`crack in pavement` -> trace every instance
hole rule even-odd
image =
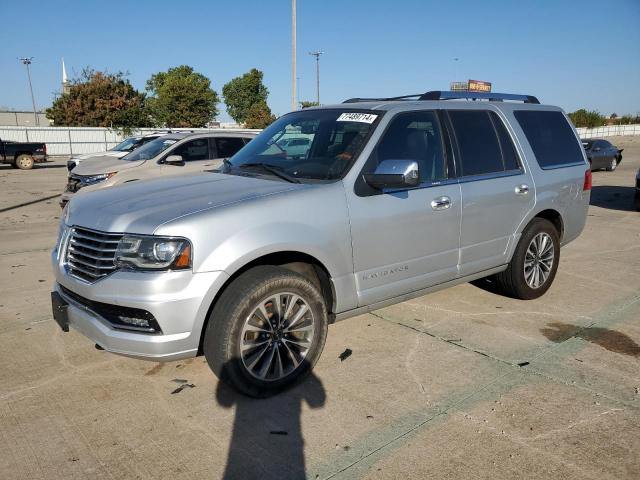
[[[436,339],[463,349],[480,355],[510,366],[518,366],[518,365],[490,354],[467,346],[461,343],[461,340],[457,340],[447,339],[424,330],[392,320],[386,318],[374,312],[369,312],[369,314],[386,322],[410,329],[418,333],[423,334]]]

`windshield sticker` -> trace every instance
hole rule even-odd
[[[350,122],[358,122],[370,124],[374,122],[378,115],[365,113],[357,113],[343,113],[338,117],[337,121]]]
[[[167,139],[169,140],[164,140],[163,143],[165,145],[171,145],[177,142],[177,140]]]

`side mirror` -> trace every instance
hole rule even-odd
[[[185,163],[181,155],[169,155],[164,161],[164,163],[170,165],[183,166],[186,164]]]
[[[419,183],[419,176],[418,163],[413,160],[383,160],[377,167],[373,173],[368,173],[364,174],[365,181],[372,187],[379,190],[387,188],[408,188],[417,186]]]

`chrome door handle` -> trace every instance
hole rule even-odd
[[[525,184],[522,184],[515,187],[515,193],[518,195],[527,195],[529,192],[529,186]]]
[[[445,196],[441,196],[436,198],[431,201],[431,208],[434,210],[442,210],[450,208],[451,204],[451,200],[449,197]]]

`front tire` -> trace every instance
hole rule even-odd
[[[495,278],[500,290],[506,294],[513,297],[526,300],[538,298],[544,294],[550,287],[555,277],[560,257],[560,249],[559,234],[555,227],[550,221],[540,218],[534,218],[524,230],[511,260],[506,270],[497,274]]]
[[[247,395],[254,397],[269,397],[295,384],[311,371],[323,349],[327,333],[328,317],[325,301],[317,287],[302,275],[279,267],[259,266],[244,272],[227,287],[218,300],[210,315],[203,342],[204,353],[210,367],[219,379]]]
[[[614,157],[609,164],[606,169],[608,171],[614,171],[617,167],[618,161],[617,157]]]
[[[18,169],[25,170],[29,170],[33,168],[34,164],[34,159],[31,155],[25,154],[21,154],[16,157],[15,161],[15,165]]]

